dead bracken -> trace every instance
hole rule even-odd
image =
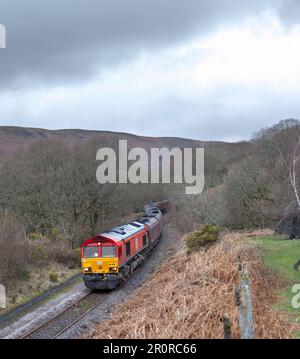
[[[112,318],[101,323],[85,337],[94,338],[145,338],[149,339],[158,338],[224,338],[224,330],[222,319],[225,315],[229,317],[232,325],[232,338],[239,338],[238,315],[235,300],[235,290],[239,283],[240,278],[239,269],[239,261],[247,265],[249,272],[252,291],[254,312],[254,330],[256,338],[288,338],[292,336],[293,326],[281,314],[272,309],[272,305],[277,299],[277,291],[283,283],[275,276],[267,272],[261,261],[258,250],[255,246],[243,239],[245,233],[226,234],[219,242],[206,250],[202,250],[187,255],[185,247],[173,257],[166,259],[163,263],[147,282],[139,289],[134,297],[118,307]]]

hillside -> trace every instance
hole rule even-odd
[[[208,148],[214,147],[223,148],[229,151],[238,150],[247,150],[248,143],[229,143],[217,141],[200,141],[182,138],[172,137],[147,137],[124,133],[104,131],[82,130],[78,129],[56,130],[50,130],[34,128],[0,126],[0,155],[6,155],[13,154],[16,150],[42,140],[59,140],[71,144],[77,144],[87,142],[91,140],[101,141],[104,146],[110,146],[115,147],[120,139],[127,139],[129,147],[142,147],[148,150],[153,147],[166,147],[170,148],[177,147],[188,147],[193,148],[197,147]]]

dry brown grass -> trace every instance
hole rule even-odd
[[[80,261],[75,252],[68,248],[68,244],[60,240],[52,240],[41,237],[40,239],[30,240],[26,237],[16,217],[9,212],[0,213],[0,283],[6,286],[7,300],[7,309],[11,309],[13,306],[21,304],[35,296],[40,294],[54,285],[65,280],[76,273],[79,273],[79,265]]]
[[[152,276],[136,293],[134,297],[118,307],[112,318],[98,325],[87,337],[94,338],[224,338],[222,319],[224,315],[229,315],[232,323],[232,334],[233,338],[239,338],[237,310],[235,303],[235,289],[240,280],[238,265],[240,261],[248,265],[253,294],[255,322],[255,334],[257,338],[282,338],[290,336],[291,328],[278,313],[270,307],[276,299],[275,289],[280,287],[280,282],[273,276],[267,273],[261,262],[256,248],[240,238],[246,234],[237,233],[224,236],[220,242],[209,249],[186,255],[186,249],[182,249],[178,254],[166,260]]]
[[[250,231],[244,232],[238,232],[238,234],[244,237],[266,237],[274,235],[274,230],[266,228],[267,229],[258,229],[248,232]]]
[[[78,269],[68,269],[64,266],[55,262],[49,263],[47,267],[43,267],[36,271],[31,271],[29,278],[23,281],[18,281],[11,283],[7,291],[8,296],[7,299],[7,309],[9,310],[16,306],[20,305],[43,293],[53,287],[65,281],[69,278],[75,275],[79,272]],[[56,277],[56,281],[53,281],[54,276]]]

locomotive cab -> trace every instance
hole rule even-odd
[[[107,242],[97,242],[93,243],[90,243],[82,247],[82,270],[83,274],[93,273],[100,274],[117,273],[119,268],[117,253],[117,247],[113,243]]]

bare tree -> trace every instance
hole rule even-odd
[[[255,136],[255,140],[258,143],[265,161],[265,165],[282,183],[282,185],[286,187],[289,181],[291,186],[292,192],[297,204],[297,207],[300,211],[300,197],[299,180],[300,170],[299,166],[300,152],[300,121],[293,119],[288,119],[279,122],[279,123],[267,129],[262,130]]]
[[[293,144],[292,150],[291,153],[286,156],[284,154],[281,149],[282,148],[278,148],[279,153],[282,161],[287,169],[289,174],[289,178],[295,197],[298,208],[300,211],[300,197],[298,184],[299,168],[298,166],[300,158],[300,136],[298,136],[298,137]]]

